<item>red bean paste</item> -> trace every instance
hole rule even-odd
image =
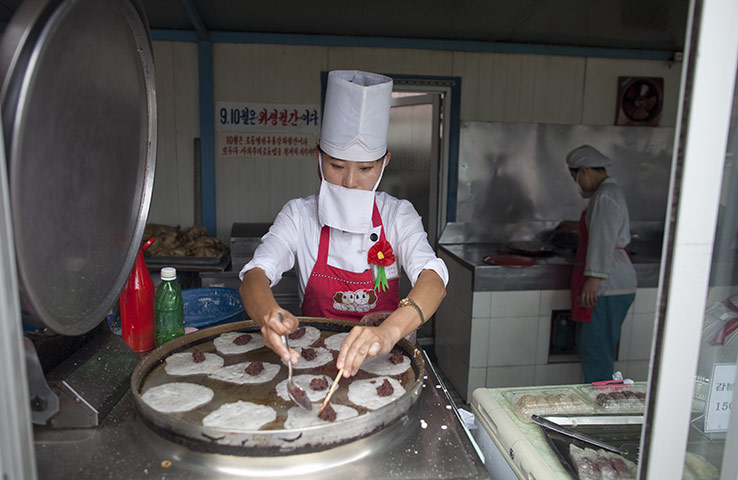
[[[390,382],[386,379],[385,378],[383,382],[380,386],[376,388],[377,392],[377,393],[380,397],[384,397],[392,395],[394,391],[394,389]]]
[[[250,375],[255,376],[262,372],[264,370],[264,366],[262,362],[260,361],[253,361],[245,368],[245,372]]]
[[[324,377],[315,377],[317,378],[313,378],[310,382],[310,387],[312,390],[319,391],[326,390],[328,387],[328,380]]]
[[[294,400],[298,402],[298,403],[302,403],[305,398],[307,397],[307,393],[302,389],[295,389],[291,392],[294,399]]]
[[[304,360],[310,361],[316,358],[318,354],[317,350],[316,350],[312,348],[303,348],[301,352],[301,356],[306,359]]]
[[[397,349],[393,349],[391,352],[390,361],[393,364],[399,364],[403,362],[403,355],[401,351]]]
[[[240,346],[245,345],[251,341],[253,337],[248,334],[244,334],[234,338],[233,343]]]
[[[334,410],[329,403],[318,415],[318,418],[322,419],[322,420],[330,422],[334,422],[337,418],[337,414]]]
[[[306,331],[305,327],[300,327],[295,331],[291,333],[288,335],[289,339],[295,340],[301,338],[305,335]]]
[[[196,363],[200,363],[206,360],[206,358],[204,354],[198,349],[194,349],[192,352],[192,357],[194,362]]]

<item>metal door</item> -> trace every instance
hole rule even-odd
[[[431,246],[435,247],[438,236],[439,175],[440,161],[439,149],[440,137],[440,107],[441,95],[437,93],[394,92],[393,96],[388,139],[388,148],[392,156],[388,169],[382,181],[381,190],[399,198],[409,200],[415,207],[422,218]]]

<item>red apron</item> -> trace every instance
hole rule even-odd
[[[374,280],[371,269],[358,273],[345,270],[328,265],[327,261],[330,241],[330,227],[323,226],[320,236],[318,256],[306,286],[302,307],[303,316],[336,318],[358,322],[363,316],[372,311],[396,310],[399,300],[399,278],[388,280],[389,288],[382,291],[374,290]],[[373,227],[381,226],[380,241],[385,239],[383,224],[375,202],[372,215]]]
[[[579,302],[578,297],[581,292],[586,279],[584,273],[586,264],[588,241],[588,232],[585,220],[586,212],[586,208],[580,216],[578,228],[579,232],[577,251],[575,259],[575,263],[572,269],[570,284],[571,306],[571,313],[573,321],[586,322],[590,322],[594,310],[582,307]],[[630,253],[625,247],[614,247],[617,249],[624,250],[630,259]]]
[[[586,278],[584,274],[586,264],[588,240],[588,232],[585,220],[586,208],[580,216],[578,230],[578,243],[574,266],[572,269],[570,283],[571,307],[571,315],[573,320],[580,322],[590,322],[593,313],[593,309],[584,308],[580,304],[578,298],[582,290]]]

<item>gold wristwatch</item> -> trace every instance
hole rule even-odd
[[[405,296],[398,304],[398,308],[409,306],[413,307],[417,312],[420,318],[420,326],[422,326],[425,322],[424,314],[420,308],[414,300]]]

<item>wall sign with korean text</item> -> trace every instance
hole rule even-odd
[[[713,367],[713,373],[711,378],[709,395],[705,413],[705,432],[708,433],[724,432],[728,429],[732,407],[733,393],[735,385],[736,373],[736,364],[715,364]]]
[[[304,157],[315,158],[316,145],[320,127],[320,107],[315,105],[269,104],[232,102],[217,102],[215,116],[216,142],[216,151],[219,158],[256,157]]]

